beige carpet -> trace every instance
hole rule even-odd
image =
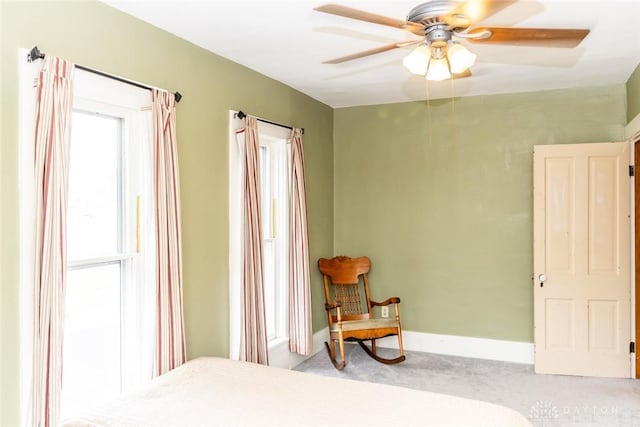
[[[300,365],[295,370],[314,374],[387,384],[481,400],[513,408],[529,418],[534,425],[547,427],[568,426],[575,427],[598,426],[640,426],[640,380],[598,378],[552,375],[536,375],[531,365],[509,363],[417,352],[407,352],[407,360],[397,365],[384,365],[371,360],[358,346],[348,345],[347,350],[347,365],[341,373],[335,370],[324,350]],[[394,350],[380,349],[388,357],[395,355]],[[362,416],[376,416],[371,413]]]

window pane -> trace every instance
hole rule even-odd
[[[272,237],[271,226],[271,192],[269,151],[266,146],[261,146],[259,150],[261,195],[260,196],[262,216],[262,230],[263,238],[268,238]]]
[[[119,253],[120,232],[119,221],[121,209],[119,202],[119,191],[121,183],[119,161],[120,153],[121,119],[95,114],[90,114],[74,111],[72,118],[69,176],[68,233],[68,258],[72,260],[95,258]]]
[[[275,264],[276,260],[275,255],[275,242],[272,240],[264,240],[263,262],[264,278],[264,292],[265,312],[267,328],[267,337],[269,340],[277,338],[276,321],[276,275]]]
[[[66,290],[63,359],[64,360],[62,402],[62,417],[71,416],[76,412],[88,409],[118,396],[121,388],[120,362],[121,358],[120,339],[121,323],[120,296],[121,264],[117,263],[68,271]]]

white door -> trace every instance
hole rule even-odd
[[[542,373],[616,377],[630,377],[630,267],[629,148],[627,143],[594,143],[590,144],[545,145],[534,146],[534,279],[535,372]]]

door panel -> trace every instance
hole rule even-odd
[[[542,373],[621,377],[630,377],[630,359],[628,345],[630,334],[630,258],[628,150],[628,143],[597,143],[544,146],[535,146],[534,151],[534,286],[535,372]],[[544,274],[547,280],[541,280],[540,274]]]
[[[546,229],[547,252],[546,257],[547,271],[557,273],[570,273],[574,271],[575,263],[575,250],[574,245],[575,239],[573,226],[575,222],[575,200],[571,195],[575,194],[573,178],[574,159],[553,158],[546,160],[546,168],[547,178],[545,182],[547,195],[546,204],[552,207],[547,214],[548,225]]]
[[[615,301],[591,300],[589,303],[589,330],[590,334],[589,339],[589,351],[604,351],[615,352],[619,345],[619,329],[617,323],[619,319],[619,304]]]
[[[618,185],[619,170],[617,170],[618,164],[615,158],[589,158],[589,214],[589,253],[588,264],[590,273],[607,273],[618,274],[617,270],[620,244],[618,231],[620,226],[619,222],[620,218],[617,211],[618,207],[618,196],[620,192]]]
[[[550,298],[545,301],[546,305],[546,316],[547,320],[546,327],[546,347],[555,350],[573,350],[574,346],[575,317],[574,310],[574,301],[569,299],[552,299]]]

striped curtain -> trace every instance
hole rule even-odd
[[[289,238],[290,242],[289,261],[289,347],[291,352],[295,352],[306,356],[312,354],[312,330],[309,255],[306,196],[303,147],[302,142],[302,129],[293,128],[291,138],[291,184],[289,226]]]
[[[35,177],[35,231],[33,323],[33,356],[31,402],[31,420],[34,426],[56,426],[59,417],[62,374],[62,357],[66,268],[66,215],[67,205],[70,126],[73,97],[73,63],[47,55],[44,60],[39,76],[36,101],[34,169]]]
[[[264,298],[263,271],[262,228],[261,220],[259,142],[257,121],[255,117],[247,116],[246,121],[244,158],[245,156],[244,175],[243,247],[242,300],[242,310],[240,347],[240,360],[268,365],[266,319]]]
[[[153,161],[156,232],[157,332],[156,359],[157,374],[161,375],[183,364],[186,360],[183,311],[180,194],[176,129],[176,111],[174,94],[154,88],[152,95],[153,135]]]

